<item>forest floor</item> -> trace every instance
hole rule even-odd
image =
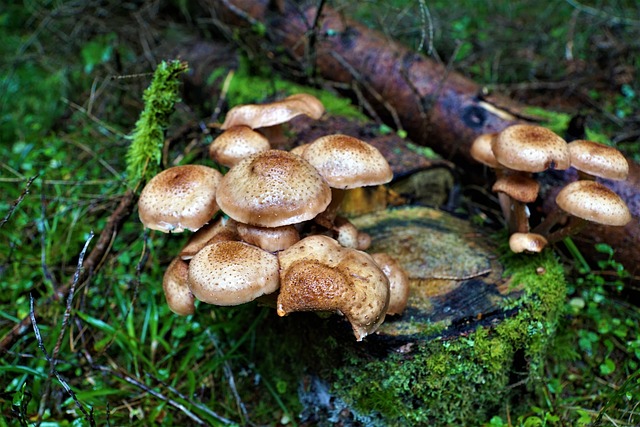
[[[6,2],[0,7],[0,198],[0,410],[0,425],[183,425],[268,424],[295,425],[300,403],[290,398],[292,386],[257,367],[251,353],[252,333],[263,312],[249,325],[236,321],[247,309],[215,311],[196,320],[171,316],[160,287],[164,269],[184,241],[145,232],[135,216],[128,216],[125,156],[133,127],[143,107],[142,95],[154,70],[168,52],[194,37],[221,40],[237,54],[240,48],[224,37],[204,2],[165,1],[137,2],[106,1]],[[437,1],[371,1],[355,8],[352,2],[330,2],[334,7],[491,89],[531,106],[561,113],[558,117],[574,118],[637,161],[640,155],[640,4],[634,1],[458,2]],[[615,261],[615,248],[600,245],[601,259],[588,264],[574,247],[557,247],[568,277],[569,293],[558,333],[541,378],[515,414],[508,403],[485,423],[494,426],[640,425],[640,307],[631,299],[640,292],[640,280]],[[212,134],[206,123],[223,115],[230,105],[216,99],[204,101],[186,88],[167,131],[165,165],[205,158]],[[89,255],[100,231],[113,224],[119,206],[125,206],[105,245],[109,250],[94,262],[90,277],[74,281],[78,262]],[[266,61],[245,61],[246,72],[263,76],[272,74]],[[268,86],[252,92],[256,103],[275,94]],[[32,315],[38,322],[20,330],[15,326]],[[75,291],[75,301],[65,300],[70,287]]]

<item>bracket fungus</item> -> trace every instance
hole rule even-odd
[[[138,202],[139,216],[142,222],[146,227],[156,230],[175,233],[186,230],[196,231],[209,221],[218,210],[218,206],[216,202],[216,192],[222,176],[217,170],[206,166],[198,165],[183,165],[169,168],[159,173],[150,180],[143,189]]]
[[[389,280],[370,255],[364,252],[340,246],[338,242],[326,236],[316,235],[306,238],[278,254],[280,265],[281,286],[277,302],[277,312],[281,317],[297,311],[329,311],[342,313],[351,324],[355,337],[359,341],[375,331],[384,320],[389,302]]]

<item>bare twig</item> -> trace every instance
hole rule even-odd
[[[32,184],[39,175],[33,175],[26,183],[25,187],[20,195],[13,203],[9,208],[8,212],[2,220],[0,220],[0,228],[6,224],[14,212],[25,197],[29,194],[29,190]]]
[[[79,410],[80,410],[92,427],[96,425],[93,415],[93,412],[89,413],[78,399],[74,392],[66,381],[54,367],[52,372],[58,380],[67,393],[71,396]],[[37,340],[38,346],[51,366],[53,361],[46,349],[44,345],[40,331],[37,324],[34,308],[34,299],[32,295],[30,295],[30,314],[29,316],[33,330]]]

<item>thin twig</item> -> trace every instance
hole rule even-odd
[[[8,212],[2,220],[0,220],[0,228],[6,224],[14,212],[25,197],[29,194],[29,190],[32,184],[39,175],[33,175],[26,183],[25,187],[20,195],[13,203],[9,208]]]
[[[54,368],[52,372],[65,390],[72,398],[78,408],[86,418],[91,426],[95,426],[96,424],[92,414],[89,413],[80,402],[68,383],[62,377],[56,369]],[[33,330],[37,340],[38,346],[43,353],[47,361],[51,366],[53,358],[51,358],[44,345],[40,331],[37,324],[34,308],[34,298],[30,293],[30,314],[29,316]]]

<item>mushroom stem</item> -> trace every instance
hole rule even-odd
[[[514,232],[513,231],[514,227],[512,223],[513,221],[511,209],[512,202],[510,196],[504,193],[500,192],[498,194],[498,199],[500,206],[502,212],[506,223],[510,233]]]
[[[537,234],[544,235],[548,235],[551,229],[566,217],[566,213],[564,212],[556,206],[554,210],[546,216],[542,222],[532,229],[532,232]]]
[[[325,210],[316,216],[314,220],[316,223],[328,229],[333,229],[335,220],[341,204],[345,196],[345,190],[331,187],[331,201]]]
[[[512,203],[513,210],[511,219],[513,224],[512,225],[513,229],[510,229],[510,233],[518,232],[521,233],[529,233],[529,223],[526,205],[522,202],[518,201],[514,199]]]
[[[576,234],[580,232],[589,222],[581,218],[572,216],[566,226],[548,235],[547,239],[549,244],[553,244],[565,238]]]

